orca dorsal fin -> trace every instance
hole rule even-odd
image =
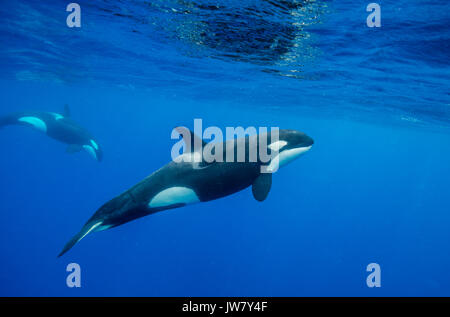
[[[194,152],[199,149],[194,148],[199,147],[203,148],[208,144],[201,137],[197,135],[192,131],[184,127],[176,127],[175,129],[183,138],[186,144],[186,152]],[[191,139],[186,139],[189,138]]]
[[[64,117],[69,117],[67,118],[71,117],[70,106],[69,108],[68,104],[65,104],[64,107],[64,114],[63,112]]]
[[[264,201],[267,197],[270,191],[271,186],[272,182],[272,173],[261,173],[255,180],[252,185],[252,191],[254,198],[258,201]]]

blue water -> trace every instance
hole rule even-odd
[[[294,6],[292,1],[80,1],[82,28],[67,28],[66,23],[68,1],[33,1],[3,0],[0,5],[0,116],[19,110],[62,111],[65,103],[70,105],[73,119],[92,132],[104,148],[104,160],[98,164],[85,153],[66,154],[64,145],[21,125],[0,129],[0,296],[450,296],[450,202],[449,198],[450,176],[450,5],[448,1],[381,1],[381,28],[368,28],[366,22],[368,1],[307,1]],[[313,149],[275,174],[271,191],[266,201],[257,203],[248,189],[223,199],[158,213],[113,229],[89,235],[60,259],[56,254],[100,206],[170,161],[171,129],[181,124],[192,128],[194,118],[202,118],[204,126],[262,126],[298,129],[315,138]],[[66,266],[73,261],[81,266],[81,288],[66,287]],[[373,262],[381,266],[381,288],[368,288],[366,266]]]

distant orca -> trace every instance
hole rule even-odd
[[[191,203],[204,202],[224,197],[242,190],[252,185],[253,196],[259,201],[264,201],[270,191],[272,180],[272,173],[261,173],[262,162],[258,159],[255,163],[249,160],[250,147],[260,146],[259,137],[255,135],[249,137],[226,141],[222,143],[224,158],[227,152],[232,150],[236,158],[238,146],[245,144],[245,162],[218,162],[207,163],[203,160],[197,163],[193,160],[186,162],[176,160],[169,163],[120,195],[114,198],[105,204],[88,220],[79,233],[74,236],[65,246],[59,256],[64,254],[89,233],[109,229],[141,217],[161,211],[184,206]],[[293,130],[279,130],[278,141],[272,142],[272,132],[265,135],[268,141],[264,143],[269,149],[278,151],[278,166],[283,166],[311,148],[314,142],[310,137],[301,132]],[[187,156],[201,154],[192,150],[181,155]],[[191,132],[191,139],[200,139]],[[266,162],[269,170],[274,157],[271,162]],[[201,139],[199,143],[207,146]]]
[[[67,153],[74,153],[85,149],[96,161],[101,161],[103,156],[102,151],[99,145],[87,130],[83,128],[70,119],[70,111],[67,104],[63,115],[58,113],[48,112],[38,112],[34,111],[15,113],[4,117],[0,117],[0,128],[9,125],[18,124],[30,126],[40,131],[45,133],[50,137],[64,143],[68,144]]]

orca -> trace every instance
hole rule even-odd
[[[254,198],[258,201],[264,201],[268,195],[272,184],[272,174],[274,157],[268,164],[267,171],[263,173],[261,167],[264,163],[259,158],[253,162],[249,159],[249,152],[256,147],[263,147],[261,140],[257,135],[220,142],[224,149],[223,156],[229,151],[233,151],[234,162],[216,160],[209,163],[202,159],[200,161],[192,160],[175,159],[150,175],[137,184],[101,206],[82,228],[64,247],[59,256],[64,254],[89,233],[101,231],[118,226],[141,217],[165,210],[181,207],[190,204],[210,201],[230,195],[251,186]],[[294,130],[279,130],[277,141],[272,141],[272,132],[266,133],[267,140],[264,144],[267,150],[276,150],[277,163],[282,167],[309,150],[314,142],[312,138],[301,132]],[[238,146],[245,145],[245,159],[243,163],[236,160]],[[189,140],[191,144],[200,142],[203,148],[208,145],[191,131],[190,136],[195,141]],[[179,157],[186,156],[194,156],[199,152],[192,152],[196,148],[191,148]]]
[[[47,112],[29,111],[14,113],[0,118],[0,128],[10,125],[23,125],[32,127],[37,130],[46,134],[50,137],[64,143],[68,144],[66,152],[69,153],[75,153],[84,150],[90,154],[95,159],[100,162],[103,157],[103,152],[99,144],[89,132],[71,119],[69,107],[66,104],[63,114],[52,112]]]

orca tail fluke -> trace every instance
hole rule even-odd
[[[70,250],[73,246],[81,240],[87,235],[91,232],[93,231],[102,224],[102,220],[97,222],[89,222],[85,225],[83,227],[79,233],[78,233],[68,241],[62,250],[59,254],[58,257],[60,257]]]

